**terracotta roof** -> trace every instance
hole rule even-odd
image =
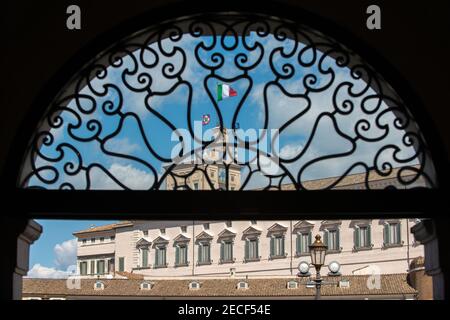
[[[349,175],[342,178],[337,185],[332,188],[335,189],[348,189],[352,187],[355,188],[361,186],[365,188],[365,184],[367,172]],[[317,190],[324,189],[332,185],[341,178],[340,176],[338,177],[331,177],[322,179],[303,181],[302,184],[305,189],[312,190]],[[380,175],[374,170],[369,171],[368,178],[369,184],[379,183],[384,181],[388,182],[392,182],[391,180],[397,181],[399,172],[401,168],[394,168],[389,175]],[[404,170],[400,175],[404,178],[411,176],[413,178],[418,174],[414,171],[410,170]],[[281,186],[281,190],[295,190],[295,186],[292,184],[285,184]],[[411,166],[417,169],[417,166]]]
[[[23,283],[23,297],[40,296],[120,296],[174,297],[281,297],[288,296],[311,297],[315,295],[315,289],[306,287],[307,279],[286,278],[282,279],[278,278],[250,279],[246,280],[237,278],[231,279],[194,279],[201,284],[200,289],[193,290],[188,288],[191,280],[155,280],[147,281],[155,285],[149,290],[140,290],[140,285],[144,280],[130,279],[107,279],[101,280],[104,284],[104,290],[94,290],[95,279],[81,280],[81,289],[68,289],[64,279],[36,279],[24,278]],[[416,290],[409,286],[406,280],[407,274],[390,274],[381,276],[381,289],[371,289],[367,288],[368,275],[332,277],[325,277],[324,281],[336,283],[344,279],[350,281],[350,286],[346,288],[335,285],[322,285],[322,296],[340,296],[344,298],[348,296],[399,296],[417,294]],[[286,285],[289,280],[301,281],[297,289],[287,289]],[[241,281],[248,281],[249,289],[237,289],[237,284]]]
[[[133,280],[139,279],[143,279],[145,275],[133,273],[127,272],[124,271],[124,272],[117,271],[116,274],[117,275],[125,277],[128,279],[135,279]]]
[[[87,233],[96,232],[113,230],[120,227],[131,226],[134,224],[130,221],[121,221],[121,222],[105,225],[94,227],[87,229],[79,231],[74,232],[73,235],[77,235]]]

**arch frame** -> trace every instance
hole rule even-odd
[[[89,191],[92,195],[82,191],[74,191],[69,195],[63,191],[53,190],[40,191],[34,190],[22,190],[16,187],[25,151],[29,148],[29,139],[33,134],[46,109],[61,90],[60,83],[68,83],[74,75],[94,57],[117,41],[149,26],[148,20],[155,25],[178,17],[199,14],[213,14],[223,12],[252,12],[254,8],[249,4],[232,2],[208,4],[208,11],[198,4],[191,5],[183,4],[155,9],[124,22],[96,38],[74,55],[49,82],[33,103],[14,140],[5,168],[3,181],[8,192],[12,192],[11,200],[18,197],[30,199],[18,205],[26,216],[67,217],[67,213],[57,214],[68,200],[80,197],[89,203],[98,196],[106,200],[111,191]],[[388,208],[377,208],[382,212],[390,212],[395,215],[421,216],[424,211],[430,212],[434,206],[438,207],[443,201],[442,189],[448,189],[448,158],[444,151],[443,144],[428,114],[420,99],[392,65],[372,48],[368,46],[347,31],[324,19],[304,10],[275,2],[269,2],[257,9],[259,13],[277,16],[294,21],[299,21],[331,37],[354,51],[383,76],[387,83],[391,84],[405,104],[425,137],[435,167],[438,189],[414,191],[397,190],[395,197],[388,191],[379,191],[359,192],[364,200],[371,201],[382,195],[388,202]],[[277,209],[273,206],[245,206],[246,197],[257,201],[264,198],[263,192],[258,190],[259,195],[247,192],[243,195],[236,193],[229,195],[219,195],[204,191],[192,198],[193,194],[187,192],[189,196],[161,191],[157,191],[163,197],[159,200],[178,198],[183,201],[184,207],[189,206],[188,214],[198,213],[199,206],[194,204],[196,200],[212,196],[214,200],[204,203],[203,209],[209,209],[213,202],[237,203],[231,207],[248,219],[248,214],[263,213],[270,215]],[[314,209],[312,201],[306,201],[306,208],[301,213],[322,214],[326,212],[343,210],[354,216],[367,214],[375,209],[365,209],[362,201],[357,200],[360,204],[356,210],[337,209],[327,205],[321,210]],[[308,192],[308,197],[314,194],[313,198],[329,197],[334,200],[355,198],[357,191]],[[144,197],[149,197],[148,193],[133,191],[122,191],[113,193],[122,199],[133,199],[138,202],[143,201]],[[101,206],[94,205],[94,214],[82,215],[85,217],[111,216],[108,212],[122,212],[127,208],[114,209],[108,205],[102,210]],[[289,191],[285,196],[271,192],[271,197],[294,202],[298,198],[306,199],[305,195],[293,195]],[[431,200],[432,206],[420,205],[419,201],[411,201],[411,196],[414,192]],[[157,204],[155,211],[170,213],[177,217],[181,214],[181,207],[163,211],[163,206]],[[75,210],[70,210],[73,218],[86,210],[77,204]],[[146,215],[143,210],[132,204],[132,207],[140,218]],[[288,215],[297,210],[292,206],[281,211]],[[396,198],[405,205],[409,200],[413,205],[399,206],[394,204]],[[153,200],[158,201],[159,195],[152,195]],[[218,210],[221,215],[226,211]],[[56,194],[59,200],[53,200]],[[41,204],[49,201],[48,205]]]

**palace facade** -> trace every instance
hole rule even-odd
[[[83,277],[115,277],[122,272],[142,274],[148,278],[201,277],[227,277],[231,275],[251,277],[258,276],[292,276],[297,274],[297,267],[300,261],[310,261],[308,246],[312,243],[315,235],[319,234],[328,248],[325,269],[330,261],[337,261],[341,266],[341,273],[346,275],[407,273],[412,258],[424,255],[423,247],[414,242],[410,229],[417,221],[411,219],[378,219],[374,220],[341,220],[313,221],[307,220],[267,221],[126,221],[92,228],[74,233],[78,240],[78,273]]]

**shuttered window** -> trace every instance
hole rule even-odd
[[[158,246],[160,247],[156,247],[155,258],[155,267],[165,267],[166,265],[166,246]]]
[[[91,260],[90,265],[90,274],[93,274],[91,275],[95,274],[95,261],[93,260]]]
[[[258,238],[253,238],[255,239],[247,239],[245,248],[246,248],[245,256],[246,260],[255,260],[259,259],[259,250],[258,245],[259,247],[259,242]]]
[[[122,257],[119,257],[119,272],[123,272],[125,271],[124,260],[126,258]]]
[[[354,242],[355,248],[369,248],[372,246],[371,241],[371,227],[370,225],[366,225],[364,226],[360,226],[355,228],[354,235]]]
[[[384,244],[387,245],[396,245],[401,244],[401,225],[398,221],[393,223],[389,223],[385,224],[384,229]]]
[[[83,275],[87,275],[87,262],[80,262],[80,274]]]
[[[332,251],[339,251],[340,249],[340,233],[338,228],[335,229],[325,230],[324,235],[324,244],[327,245],[327,250]]]
[[[368,231],[367,227],[361,227],[360,230],[360,239],[359,244],[360,242],[360,247],[364,247],[363,248],[368,246],[368,241],[367,237]]]
[[[141,249],[142,259],[142,267],[148,267],[148,252],[149,252],[148,248],[143,248]]]
[[[309,246],[311,243],[312,237],[312,233],[310,232],[302,232],[297,235],[297,241],[296,245],[297,249],[297,255],[303,255],[309,253]]]
[[[211,261],[210,258],[210,246],[209,242],[201,242],[203,243],[199,243],[198,250],[199,250],[198,255],[198,262],[201,263],[208,263]]]
[[[105,261],[103,260],[98,260],[97,263],[97,274],[104,274],[105,272]]]
[[[284,242],[284,236],[274,236],[276,237],[272,237],[270,241],[270,255],[274,257],[280,257],[285,255]]]
[[[178,265],[187,265],[188,263],[188,247],[184,244],[180,245],[177,245],[175,249],[175,264]]]
[[[230,240],[225,240],[227,241],[222,241],[221,246],[221,260],[225,262],[229,262],[233,260],[233,242]]]

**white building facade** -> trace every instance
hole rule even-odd
[[[128,221],[92,228],[74,233],[78,240],[77,265],[78,273],[84,277],[120,277],[120,272],[143,274],[147,277],[163,278],[184,277],[228,277],[232,276],[265,277],[289,276],[296,275],[299,262],[310,261],[308,247],[318,233],[328,247],[326,265],[335,260],[342,266],[340,272],[345,275],[371,274],[375,273],[386,274],[406,273],[411,260],[424,254],[423,246],[416,245],[409,229],[416,223],[416,219],[377,219],[375,220],[342,220],[314,221],[299,220],[277,221]]]

